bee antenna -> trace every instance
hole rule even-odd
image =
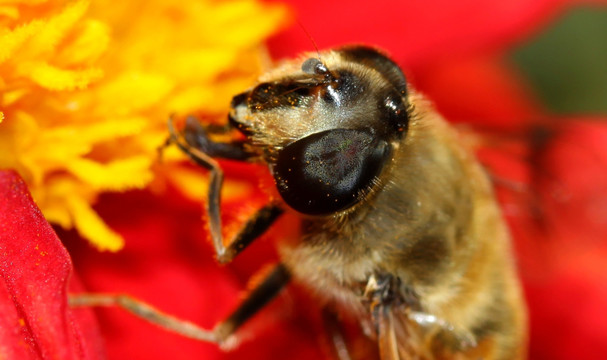
[[[312,58],[305,61],[302,65],[302,70],[307,73],[312,74],[324,75],[326,80],[333,79],[333,75],[327,67],[322,60],[319,49],[314,39],[310,34],[302,23],[297,19],[298,26],[299,25],[313,45],[317,53],[317,59]]]
[[[296,20],[298,25],[299,25],[308,38],[311,42],[317,53],[318,59],[322,62],[319,49],[314,39],[311,35],[307,30],[305,26],[298,20]]]

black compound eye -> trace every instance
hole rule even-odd
[[[290,144],[281,150],[273,170],[278,189],[285,202],[294,209],[302,213],[312,215],[322,215],[334,213],[348,208],[358,203],[361,194],[369,190],[389,156],[390,148],[387,142],[378,140],[368,130],[342,129],[334,129],[325,131],[308,136]]]

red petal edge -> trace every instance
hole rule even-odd
[[[68,253],[57,236],[32,199],[24,182],[15,172],[3,170],[0,174],[0,276],[0,343],[0,359],[105,359],[101,338],[98,333],[91,309],[69,309],[67,302],[68,285],[72,288],[79,287],[72,274],[72,264]]]

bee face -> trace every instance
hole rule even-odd
[[[234,97],[231,105],[230,122],[251,138],[251,142],[266,159],[275,178],[278,190],[283,199],[291,208],[308,215],[323,215],[336,213],[346,210],[360,202],[372,188],[374,179],[378,178],[385,164],[390,158],[394,148],[406,133],[410,117],[406,96],[406,82],[403,73],[384,55],[370,48],[352,47],[320,54],[302,61],[283,65],[250,90]]]

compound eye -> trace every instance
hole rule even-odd
[[[384,164],[390,155],[390,148],[387,142],[376,139],[369,130],[333,129],[307,136],[288,145],[281,150],[273,170],[279,193],[287,204],[298,212],[310,215],[326,215],[344,210],[356,204],[372,186],[375,178],[379,175]]]

